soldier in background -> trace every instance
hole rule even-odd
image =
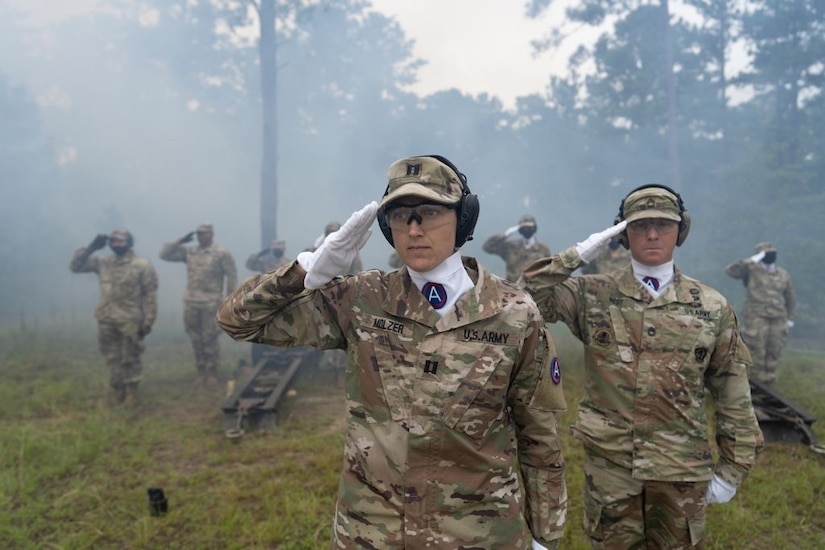
[[[235,339],[279,346],[310,345],[326,349],[346,349],[349,364],[346,373],[347,431],[331,548],[555,548],[563,535],[567,500],[563,461],[555,413],[564,408],[560,364],[533,299],[517,286],[487,272],[474,258],[461,257],[460,246],[471,237],[478,214],[478,198],[469,192],[465,177],[445,158],[428,156],[403,159],[391,164],[381,206],[373,202],[356,212],[313,253],[304,252],[290,265],[250,279],[223,302],[217,314],[221,327]],[[371,270],[340,277],[369,236],[377,215],[381,231],[402,259],[405,267],[389,272]]]
[[[318,237],[315,240],[312,248],[307,249],[307,251],[313,252],[318,249],[327,237],[340,229],[341,225],[339,222],[331,221],[325,226],[324,233]],[[352,261],[351,265],[346,269],[344,274],[355,274],[360,272],[364,269],[360,254],[356,254]]]
[[[184,262],[187,267],[187,283],[184,295],[184,324],[194,352],[197,375],[193,383],[196,387],[202,385],[216,386],[218,382],[218,368],[220,353],[218,338],[220,334],[220,330],[215,321],[215,312],[222,299],[237,286],[237,273],[234,259],[229,251],[213,243],[214,235],[212,224],[200,224],[195,231],[189,233],[175,241],[164,245],[160,253],[160,259],[175,262]],[[197,233],[198,246],[183,246],[192,241]]]
[[[142,374],[141,354],[145,348],[144,339],[150,332],[156,318],[158,281],[155,269],[148,260],[135,255],[133,251],[134,239],[130,232],[124,229],[116,229],[108,236],[100,234],[86,247],[76,251],[70,263],[70,270],[76,273],[93,272],[98,274],[101,294],[95,313],[98,324],[98,345],[110,372],[111,401],[115,404],[124,403],[136,403],[138,399],[138,388]],[[106,246],[107,242],[114,255],[100,257],[93,256],[94,252]]]
[[[592,261],[582,266],[581,271],[582,274],[596,274],[611,273],[625,268],[630,262],[630,253],[623,247],[617,239],[613,238],[603,247],[600,250],[597,257]]]
[[[770,242],[763,242],[756,245],[756,254],[748,258],[736,261],[726,267],[726,273],[731,277],[742,280],[747,290],[744,307],[743,320],[744,324],[743,335],[753,359],[752,375],[756,381],[766,384],[773,384],[776,379],[776,373],[782,351],[785,347],[789,330],[794,325],[795,297],[791,277],[787,270],[776,264],[777,250]]]
[[[577,421],[570,431],[585,447],[584,527],[593,548],[702,548],[706,505],[729,502],[753,466],[764,442],[753,408],[747,373],[751,358],[740,339],[737,317],[727,300],[715,290],[682,274],[673,263],[673,250],[686,240],[691,222],[680,196],[668,187],[648,184],[632,191],[623,200],[613,226],[554,256],[529,265],[524,274],[525,289],[533,295],[548,324],[562,320],[585,346],[585,392],[579,404]],[[605,274],[570,277],[573,271],[594,258],[613,236],[630,249],[632,260],[623,270]],[[709,430],[706,401],[709,397],[715,405],[715,429]],[[709,432],[715,433],[718,459],[714,464]]]
[[[392,268],[397,269],[403,266],[403,262],[397,252],[393,251],[388,259],[388,263]]]
[[[286,247],[286,243],[282,240],[272,240],[269,247],[249,256],[245,264],[247,269],[263,273],[271,271],[292,261],[284,256]]]
[[[506,267],[506,278],[513,282],[518,281],[527,265],[540,258],[550,256],[551,252],[548,246],[538,241],[535,236],[537,226],[535,218],[529,215],[525,215],[520,218],[518,225],[509,228],[502,234],[497,234],[490,237],[483,243],[483,250],[488,253],[500,256],[504,260]],[[513,234],[520,234],[520,239],[508,240]]]

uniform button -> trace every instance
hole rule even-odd
[[[649,336],[653,336],[656,334],[656,330],[655,327],[649,327],[647,331],[647,333]]]

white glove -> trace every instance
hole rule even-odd
[[[378,203],[373,201],[351,215],[339,230],[329,235],[315,252],[302,252],[297,256],[297,261],[307,272],[304,283],[305,288],[310,289],[322,287],[336,276],[345,272],[352,263],[361,248],[365,245],[371,234],[370,227],[377,217]]]
[[[519,231],[520,227],[520,225],[516,225],[507,229],[504,233],[505,237],[509,237]]]
[[[735,495],[737,488],[724,480],[715,473],[709,483],[705,499],[706,504],[723,504],[729,502]]]
[[[575,246],[577,252],[582,260],[588,263],[596,258],[602,246],[606,245],[613,237],[624,231],[627,225],[626,219],[600,232],[591,234],[582,242],[577,243]]]
[[[789,329],[793,328],[794,324],[795,324],[793,320],[788,320],[786,323],[787,329]]]
[[[549,548],[538,542],[534,539],[532,539],[531,544],[531,550],[550,550]],[[553,548],[557,548],[558,546],[558,541],[556,541],[555,540],[556,544],[554,544]]]
[[[750,257],[749,260],[755,263],[757,263],[761,261],[765,256],[765,252],[763,251],[762,251]]]

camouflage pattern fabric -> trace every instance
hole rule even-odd
[[[144,348],[140,332],[142,327],[151,328],[156,318],[158,279],[155,269],[149,261],[135,255],[131,250],[122,256],[112,255],[100,257],[92,256],[93,249],[83,248],[76,251],[70,263],[70,270],[76,273],[93,272],[98,274],[100,286],[100,300],[95,310],[95,317],[98,321],[98,345],[110,371],[110,385],[116,389],[126,384],[139,382],[142,370],[140,355]]]
[[[193,348],[196,369],[200,375],[216,376],[220,353],[218,337],[220,333],[214,318],[214,313],[224,296],[224,287],[227,294],[237,286],[237,274],[234,259],[228,250],[216,245],[186,247],[177,242],[164,244],[160,256],[163,260],[185,262],[187,267],[187,284],[184,296],[184,324]]]
[[[234,259],[230,252],[222,247],[214,244],[207,247],[197,246],[184,246],[176,242],[164,244],[160,254],[161,259],[174,262],[184,262],[187,267],[187,283],[184,298],[184,302],[218,303],[231,291],[237,287],[237,272]]]
[[[347,430],[331,548],[422,548],[445,549],[474,548],[530,548],[531,537],[553,548],[564,532],[567,497],[556,412],[564,409],[560,367],[553,345],[533,300],[516,286],[486,272],[471,257],[462,260],[475,285],[442,319],[411,281],[406,267],[388,273],[373,270],[334,279],[322,289],[304,290],[304,271],[296,262],[273,273],[252,277],[222,303],[217,315],[220,326],[234,339],[280,346],[312,345],[322,349],[344,349],[347,355],[346,380]]]
[[[250,255],[245,264],[246,268],[252,271],[256,271],[262,273],[268,272],[278,268],[293,261],[283,256],[275,256],[271,252],[260,256],[257,252]]]
[[[673,550],[704,548],[705,522],[705,509],[704,498],[707,491],[708,482],[675,482],[641,481],[633,478],[629,470],[619,467],[604,459],[588,455],[585,460],[584,517],[585,532],[589,539],[591,548],[595,550],[623,550],[633,548],[657,548]],[[680,510],[675,515],[671,510]]]
[[[630,252],[622,246],[612,251],[608,246],[604,246],[597,257],[592,261],[583,265],[580,270],[582,274],[599,274],[610,273],[621,270],[630,264],[631,258]]]
[[[487,239],[483,245],[484,252],[500,256],[504,261],[506,265],[506,277],[508,281],[517,282],[521,276],[525,267],[538,259],[551,256],[551,252],[548,246],[539,242],[535,242],[531,248],[525,248],[522,238],[509,240],[504,234],[496,234]]]
[[[790,275],[784,268],[777,266],[770,271],[761,263],[743,259],[726,266],[726,273],[734,278],[743,280],[747,290],[744,307],[743,320],[744,325],[743,334],[753,359],[752,375],[760,382],[771,384],[775,382],[777,369],[782,351],[786,345],[788,330],[786,321],[794,319],[796,301]]]
[[[615,274],[570,276],[583,263],[573,246],[558,255],[534,263],[525,270],[526,289],[533,295],[547,322],[563,321],[585,346],[585,392],[578,409],[578,419],[571,431],[583,442],[587,455],[601,457],[632,472],[632,479],[671,482],[708,482],[713,472],[736,487],[745,479],[764,443],[754,412],[747,375],[751,357],[740,339],[737,317],[723,295],[676,270],[671,284],[654,300],[635,278],[630,265]],[[715,432],[719,459],[714,466],[706,415],[706,398],[708,394],[716,405]]]

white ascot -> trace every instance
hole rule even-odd
[[[442,318],[449,311],[463,294],[472,289],[474,285],[462,263],[460,252],[456,251],[437,267],[427,272],[418,272],[408,267],[411,278],[416,287],[421,291],[427,283],[437,283],[443,286],[446,291],[446,304],[435,310]]]
[[[663,292],[673,279],[673,262],[672,260],[660,265],[654,266],[649,266],[641,263],[632,258],[630,258],[634,276],[651,295],[656,298]],[[657,279],[659,283],[658,289],[653,288],[644,282],[645,277]]]

